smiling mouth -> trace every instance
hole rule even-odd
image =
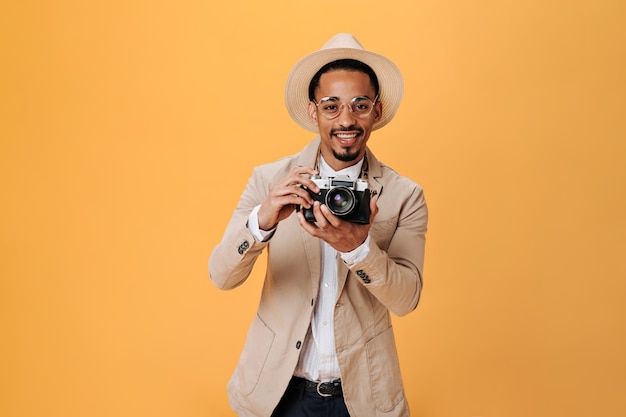
[[[356,144],[357,140],[362,134],[363,132],[357,129],[351,129],[353,130],[339,131],[335,131],[331,133],[336,139],[339,145],[346,148],[352,147]]]
[[[359,136],[359,134],[355,132],[356,133],[337,133],[334,135],[339,145],[345,148],[349,148],[355,145]]]
[[[354,138],[359,134],[357,133],[336,133],[335,136],[340,139],[343,140],[349,140]]]

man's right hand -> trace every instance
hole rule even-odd
[[[318,173],[311,168],[305,167],[296,167],[291,170],[287,176],[273,186],[270,190],[269,194],[263,202],[258,212],[258,220],[259,228],[263,230],[270,230],[276,227],[278,223],[286,218],[300,205],[306,208],[310,208],[314,201],[309,193],[303,186],[315,193],[320,192],[319,188],[309,177]]]

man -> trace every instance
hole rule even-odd
[[[427,210],[421,187],[379,162],[367,146],[370,133],[388,123],[396,113],[403,91],[402,77],[396,66],[383,56],[365,50],[351,34],[338,34],[320,50],[305,57],[295,65],[288,78],[285,95],[288,112],[299,125],[320,135],[298,154],[255,168],[220,244],[213,251],[209,264],[210,277],[220,289],[231,289],[245,282],[262,250],[268,249],[267,271],[258,311],[252,323],[237,367],[228,385],[231,407],[242,417],[301,417],[305,416],[404,417],[410,415],[403,387],[389,312],[402,316],[415,309],[420,298],[427,215]],[[348,175],[351,181],[366,180],[367,191],[352,189],[353,195],[367,203],[365,219],[331,209],[334,203],[312,195],[320,192],[330,194],[331,187],[324,180]]]

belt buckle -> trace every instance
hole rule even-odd
[[[323,383],[324,382],[318,382],[316,386],[316,390],[318,394],[319,395],[323,397],[329,397],[333,395],[331,394],[323,394],[320,390],[320,388]]]

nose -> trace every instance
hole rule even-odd
[[[337,122],[344,128],[352,126],[355,124],[355,117],[352,112],[349,105],[345,103],[341,103],[340,112],[337,118]]]

